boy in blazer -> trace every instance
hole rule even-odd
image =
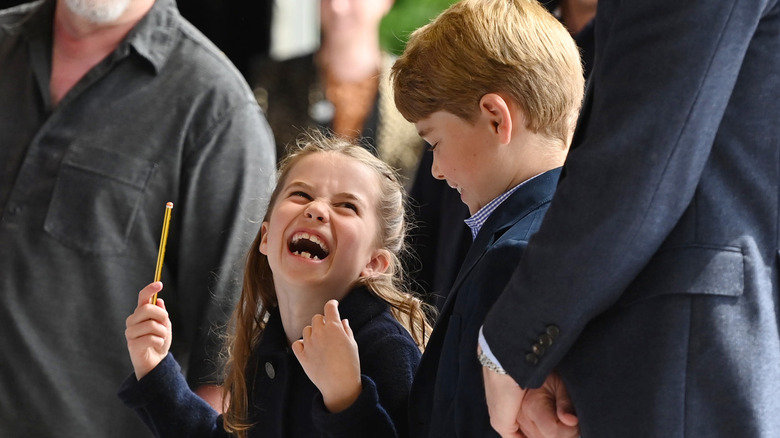
[[[482,368],[476,354],[477,339],[484,316],[508,280],[532,234],[537,230],[555,189],[570,142],[583,95],[584,81],[578,49],[566,29],[535,0],[463,0],[450,7],[431,23],[414,32],[402,56],[397,61],[391,73],[397,107],[430,146],[433,156],[431,173],[457,191],[472,216],[465,220],[475,238],[441,312],[415,377],[410,398],[410,425],[412,437],[476,437],[497,436],[491,427],[482,384]],[[567,412],[556,422],[562,434],[578,435],[577,418]]]

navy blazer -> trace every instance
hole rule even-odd
[[[547,209],[560,175],[560,167],[546,172],[527,182],[508,197],[489,217],[475,238],[442,309],[415,376],[410,396],[410,424],[412,437],[461,437],[465,438],[498,436],[490,426],[482,382],[482,370],[476,356],[476,348],[479,329],[486,313],[501,290],[505,286],[520,258],[531,234],[537,230]]]
[[[555,366],[565,381],[578,414],[583,437],[780,437],[780,336],[778,291],[780,228],[780,5],[777,0],[683,2],[676,0],[600,0],[595,25],[595,60],[582,114],[560,184],[539,232],[532,238],[516,273],[485,319],[484,333],[492,352],[522,387],[537,387]],[[533,345],[550,344],[540,355],[533,352]]]

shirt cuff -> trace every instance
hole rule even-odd
[[[480,327],[478,341],[480,347],[485,355],[496,365],[500,368],[505,369],[500,363],[491,351],[483,334],[483,327]]]

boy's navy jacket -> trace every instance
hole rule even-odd
[[[529,238],[538,228],[554,193],[562,169],[558,168],[546,172],[527,182],[501,203],[489,217],[478,233],[467,255],[440,314],[414,379],[409,405],[411,437],[499,437],[490,425],[482,379],[482,368],[477,359],[477,338],[485,315],[508,281],[525,249]]]
[[[261,340],[253,352],[247,371],[250,422],[256,425],[248,432],[248,437],[352,437],[356,438],[407,437],[407,402],[414,371],[420,359],[420,351],[408,333],[391,314],[388,305],[362,286],[348,294],[338,306],[342,319],[348,319],[359,348],[363,390],[356,402],[344,411],[332,415],[326,410],[320,393],[304,372],[287,343],[278,308],[273,308]],[[119,389],[119,397],[136,412],[157,437],[226,437],[221,416],[189,389],[175,360],[169,354],[159,365],[139,381],[131,374]]]

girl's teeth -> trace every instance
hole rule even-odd
[[[303,252],[298,251],[294,252],[295,255],[310,259],[316,260],[320,260],[318,256],[314,255],[313,257],[310,253],[306,252]]]

